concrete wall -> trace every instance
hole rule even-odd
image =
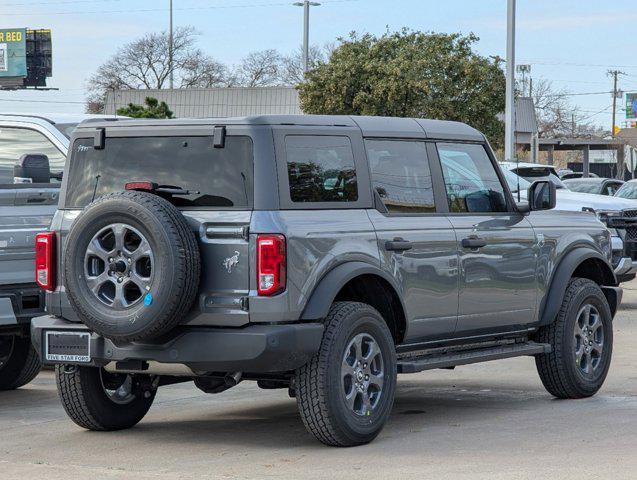
[[[246,88],[233,88],[138,90],[119,90],[108,93],[104,114],[115,114],[116,110],[131,103],[138,104],[143,104],[146,97],[153,97],[166,102],[177,118],[231,117],[268,114],[301,114],[298,92],[292,87],[276,87]]]

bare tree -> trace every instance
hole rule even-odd
[[[270,49],[250,53],[244,58],[234,72],[234,79],[239,86],[250,87],[259,87],[276,86],[281,84],[280,77],[281,62],[282,58],[278,51]]]
[[[535,105],[538,121],[539,137],[580,137],[603,136],[605,132],[590,122],[588,117],[580,111],[578,107],[571,104],[568,90],[554,88],[551,82],[545,79],[534,81],[532,95]]]
[[[106,95],[109,90],[124,89],[166,89],[171,71],[169,60],[169,36],[167,32],[148,34],[137,40],[123,46],[92,75],[87,82],[87,110],[93,112],[102,112]],[[216,61],[195,46],[196,31],[191,27],[183,27],[175,30],[173,37],[173,72],[178,88],[209,87],[225,85],[227,73],[226,67]]]
[[[289,85],[298,85],[304,81],[303,48],[301,47],[290,54],[282,57],[280,71],[280,79],[282,84]],[[309,64],[310,68],[314,68],[320,63],[324,62],[329,53],[331,47],[322,48],[316,45],[311,45],[309,52]]]

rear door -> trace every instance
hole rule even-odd
[[[250,253],[249,231],[254,199],[254,151],[253,134],[244,126],[227,126],[224,146],[214,146],[212,125],[204,125],[185,128],[153,129],[113,128],[106,131],[105,149],[93,149],[93,131],[75,141],[72,148],[71,167],[66,185],[64,208],[77,211],[98,197],[111,192],[124,190],[126,183],[140,181],[152,182],[188,190],[188,194],[173,196],[171,202],[178,207],[189,223],[199,243],[201,256],[201,274],[198,302],[183,322],[195,325],[215,325],[240,326],[249,322],[247,298],[250,290]],[[271,133],[265,141],[265,130],[259,138],[272,148]]]
[[[452,335],[456,327],[458,307],[458,267],[457,242],[453,227],[446,216],[437,212],[436,196],[444,202],[444,189],[436,182],[432,182],[432,170],[429,163],[428,144],[420,140],[393,140],[367,139],[366,146],[373,186],[382,210],[369,210],[369,216],[376,230],[382,268],[394,277],[399,286],[406,309],[407,327],[406,341],[412,342],[422,339],[447,338]]]
[[[446,188],[450,220],[456,232],[460,257],[460,289],[457,333],[466,335],[488,331],[507,331],[521,328],[535,320],[537,293],[536,277],[537,243],[533,227],[523,215],[514,211],[496,166],[483,145],[462,143],[438,143],[437,148]]]
[[[36,233],[47,228],[57,207],[59,191],[59,181],[53,178],[49,183],[28,183],[18,184],[14,183],[13,168],[24,154],[45,154],[49,159],[52,174],[60,174],[64,167],[66,146],[37,125],[30,126],[13,124],[0,124],[0,285],[34,284],[34,239]]]

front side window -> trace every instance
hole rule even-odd
[[[57,176],[62,173],[66,157],[44,135],[37,131],[24,128],[4,127],[0,127],[0,184],[14,184],[14,167],[23,155],[28,154],[42,154],[48,156],[51,173]],[[57,181],[53,179],[50,181]]]
[[[107,138],[104,150],[93,149],[93,139],[81,138],[74,143],[69,163],[66,204],[70,208],[83,208],[95,198],[113,192],[124,190],[127,183],[141,181],[153,182],[159,185],[176,187],[190,191],[188,195],[173,196],[172,202],[179,207],[216,207],[220,209],[251,209],[253,196],[253,146],[250,137],[228,136],[224,148],[214,148],[213,137],[181,137],[145,137]]]
[[[425,143],[418,141],[380,140],[366,140],[366,148],[372,177],[373,187],[378,193],[389,213],[435,213],[435,205],[432,180]]]
[[[614,196],[617,191],[618,191],[622,184],[618,183],[608,183],[605,188],[604,195],[613,196]]]
[[[494,166],[482,145],[466,144],[438,143],[437,147],[442,167],[450,212],[457,213],[484,213],[507,212],[507,205],[505,192]]]
[[[287,136],[285,142],[288,178],[291,202],[354,202],[358,200],[358,185],[351,142],[347,136]]]

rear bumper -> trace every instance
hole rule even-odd
[[[39,287],[30,285],[16,285],[12,286],[0,286],[0,333],[6,329],[11,329],[28,327],[31,318],[44,314],[44,296],[43,292]]]
[[[323,325],[318,323],[275,325],[257,325],[234,329],[221,329],[194,327],[181,330],[168,340],[162,342],[117,344],[106,338],[92,332],[83,324],[73,323],[49,315],[33,319],[31,325],[31,337],[35,348],[45,364],[58,363],[46,361],[43,349],[45,344],[44,339],[47,331],[74,331],[91,333],[90,346],[91,362],[77,365],[102,367],[112,362],[121,362],[122,368],[125,364],[149,362],[185,365],[196,372],[243,372],[252,373],[283,372],[293,370],[307,363],[319,349],[323,333]]]

